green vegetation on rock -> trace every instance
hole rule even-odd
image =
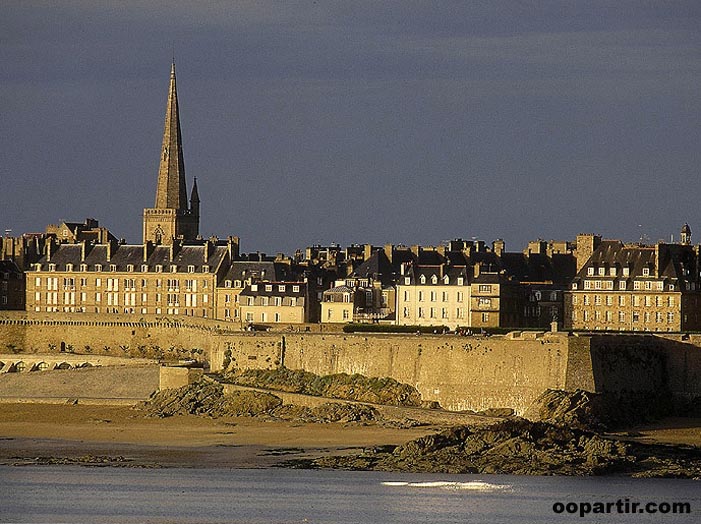
[[[371,378],[360,375],[337,374],[321,376],[305,371],[282,368],[273,370],[248,370],[238,373],[227,374],[225,378],[233,383],[253,387],[332,398],[389,405],[404,406],[421,406],[421,394],[413,387],[390,378]]]

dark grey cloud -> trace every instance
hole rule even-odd
[[[568,238],[583,230],[631,240],[644,232],[654,240],[676,233],[685,220],[701,232],[701,214],[693,196],[698,189],[701,126],[701,9],[696,2],[166,2],[96,4],[88,1],[62,3],[4,2],[0,19],[0,138],[3,148],[0,226],[16,232],[42,230],[49,221],[95,216],[121,236],[139,242],[141,208],[152,205],[171,52],[175,44],[188,180],[197,175],[203,204],[203,234],[240,234],[245,250],[288,251],[315,242],[436,243],[455,236],[504,237],[514,250],[533,237]]]

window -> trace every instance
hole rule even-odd
[[[134,265],[132,264],[128,264],[126,267],[127,272],[133,272],[134,270]]]
[[[156,265],[155,270],[157,273],[161,273],[163,270],[163,266],[159,264],[160,265]]]
[[[621,306],[625,306],[625,297],[623,296],[619,296],[618,299],[618,305]]]
[[[146,273],[148,272],[148,265],[146,264],[142,264],[141,267],[141,272]]]
[[[624,281],[620,281],[619,284],[619,290],[626,290],[626,282]]]
[[[430,294],[430,300],[431,302],[435,302],[436,300],[436,293],[435,291],[431,291]]]
[[[265,291],[268,292],[272,292],[272,285],[270,284],[266,284],[265,287]]]
[[[630,271],[629,267],[624,267],[622,271],[623,271],[623,276],[625,277],[629,276],[630,272]]]
[[[300,286],[296,285],[293,285],[293,292],[295,293],[299,293],[300,291]]]
[[[258,285],[256,284],[251,284],[250,287],[251,291],[256,292],[258,291]]]
[[[595,271],[595,268],[593,267],[588,267],[587,270],[587,275],[589,276],[593,276]]]
[[[195,266],[193,265],[188,265],[187,271],[189,272],[187,273],[194,273],[195,271]]]
[[[674,313],[672,312],[668,312],[667,315],[667,323],[671,323],[670,324],[674,322]]]
[[[410,277],[405,277],[404,280],[405,285],[409,285],[411,284],[411,280]]]
[[[618,315],[618,319],[620,323],[624,323],[625,321],[625,312],[621,311],[619,311]]]
[[[88,270],[88,268],[87,264],[81,264],[80,267],[80,271],[83,272],[87,272]]]
[[[613,297],[609,295],[607,295],[605,301],[605,302],[607,306],[611,306],[613,302]]]
[[[482,313],[481,319],[482,317],[482,322],[485,322],[483,323],[489,322],[489,313]]]
[[[457,281],[457,285],[461,286],[464,285],[464,278],[462,277],[458,277]]]
[[[592,288],[591,283],[592,285],[592,282],[588,280],[585,280],[584,283],[584,289],[587,290],[591,289]],[[576,289],[576,287],[573,287],[573,289]]]
[[[425,275],[421,275],[420,279],[420,283],[423,284],[427,283],[426,282],[426,278]]]
[[[577,295],[573,295],[572,298],[572,303],[573,305],[577,305],[578,303],[578,297]]]
[[[491,299],[489,298],[479,298],[478,301],[478,305],[482,307],[487,307],[491,306]]]
[[[605,276],[606,273],[605,268],[606,267],[599,267],[598,270],[598,275],[601,276]]]
[[[573,283],[572,286],[572,290],[576,290],[578,289],[578,285],[577,283]]]
[[[479,285],[478,289],[480,293],[481,292],[487,292],[487,293],[491,292],[491,285]]]
[[[589,297],[588,295],[584,295],[583,297],[583,301],[584,305],[589,305],[590,303]]]
[[[203,265],[202,268],[202,273],[209,273],[210,269],[211,268],[207,265]]]
[[[431,283],[435,285],[438,281],[438,277],[435,275],[434,274],[431,278]]]
[[[614,276],[614,278],[617,274],[617,271],[616,267],[611,267],[609,272],[610,276]]]
[[[649,276],[650,274],[650,268],[648,267],[644,267],[642,271],[642,275],[645,276]]]
[[[669,296],[668,299],[668,307],[674,307],[675,305],[675,297],[673,296]]]
[[[422,291],[418,291],[418,300],[419,302],[423,302],[424,300],[424,292]]]
[[[282,293],[284,293],[286,289],[286,286],[284,285],[278,285],[278,291]]]
[[[594,298],[594,304],[597,305],[601,305],[601,296],[599,295],[595,295]]]
[[[117,265],[115,264],[110,264],[110,272],[116,272],[117,270]]]

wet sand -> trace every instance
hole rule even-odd
[[[141,409],[119,406],[105,406],[21,403],[17,404],[0,404],[0,464],[82,463],[86,464],[157,467],[237,467],[250,468],[271,467],[289,458],[312,458],[330,454],[357,453],[364,448],[401,444],[420,436],[436,432],[449,425],[469,422],[485,424],[496,419],[432,411],[425,412],[429,425],[405,429],[377,425],[296,423],[245,417],[216,419],[190,415],[165,418],[146,417]],[[644,443],[688,444],[701,447],[701,419],[674,418],[632,428],[618,435]],[[414,409],[410,414],[420,417],[421,413]]]
[[[142,411],[128,407],[110,406],[31,404],[0,404],[0,464],[19,464],[42,457],[79,459],[86,456],[123,456],[134,464],[173,466],[212,467],[269,467],[291,456],[296,458],[357,451],[363,448],[392,444],[396,445],[437,430],[434,425],[407,429],[388,428],[375,425],[294,423],[245,417],[214,419],[190,415],[165,418],[145,417]]]

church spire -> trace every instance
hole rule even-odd
[[[159,168],[155,207],[160,209],[167,208],[188,211],[184,163],[176,86],[175,64],[173,60],[171,70],[169,91],[165,119],[165,123]]]

